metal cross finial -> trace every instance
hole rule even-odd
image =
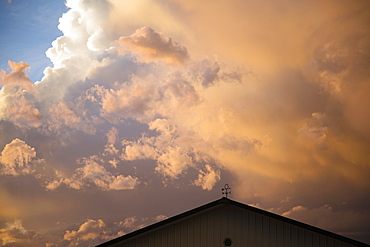
[[[228,196],[228,194],[231,194],[231,191],[230,192],[227,190],[232,190],[231,189],[228,184],[225,184],[224,188],[222,188],[222,190],[223,192],[221,193],[226,195],[226,199]]]

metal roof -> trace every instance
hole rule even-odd
[[[125,240],[136,238],[143,234],[153,231],[172,224],[182,220],[186,218],[201,214],[205,212],[222,206],[229,205],[241,208],[259,214],[293,225],[298,227],[342,241],[346,243],[354,245],[360,247],[369,247],[370,245],[348,238],[338,234],[315,227],[304,223],[281,216],[273,213],[250,206],[224,197],[223,198],[193,209],[172,217],[127,234],[98,245],[96,247],[107,247]]]

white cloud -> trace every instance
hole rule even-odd
[[[102,32],[109,15],[109,4],[105,1],[69,1],[65,3],[70,9],[60,19],[59,29],[63,32],[62,36],[53,41],[52,46],[46,53],[54,65],[53,69],[49,67],[44,70],[44,76],[41,81],[36,84],[42,98],[50,102],[57,102],[62,99],[68,92],[68,88],[73,85],[86,79],[89,73],[90,69],[94,68],[99,64],[98,57],[104,54],[110,49],[111,35],[109,32]]]

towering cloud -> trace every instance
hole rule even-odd
[[[35,246],[75,246],[92,245],[128,232],[155,221],[157,215],[172,215],[222,196],[219,190],[224,182],[231,185],[234,199],[366,241],[369,237],[369,158],[367,154],[370,147],[369,110],[369,59],[368,4],[361,1],[350,3],[343,1],[262,2],[237,0],[232,3],[220,1],[169,1],[67,0],[69,10],[60,19],[59,28],[63,33],[46,53],[54,65],[45,69],[43,78],[35,84],[27,78],[27,63],[9,62],[10,70],[1,72],[0,109],[0,176],[5,182],[0,184],[0,195],[8,205],[17,205],[13,211],[0,210],[0,231],[4,245],[13,241],[21,243],[28,241]],[[172,207],[172,201],[180,203],[178,211]],[[20,206],[31,202],[36,206],[27,208]],[[35,217],[43,218],[34,224]]]

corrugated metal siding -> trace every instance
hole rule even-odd
[[[152,231],[113,245],[115,247],[218,247],[223,247],[223,240],[228,237],[232,239],[233,243],[232,247],[355,247],[355,246],[293,225],[262,215],[229,205],[224,205],[206,212],[201,213]]]

